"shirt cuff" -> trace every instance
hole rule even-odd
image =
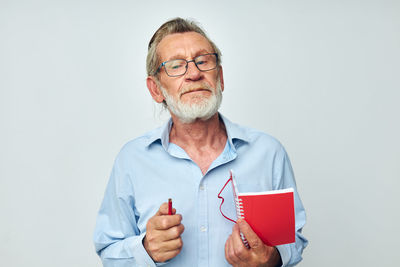
[[[290,252],[290,250],[288,246],[286,245],[278,245],[280,246],[276,246],[280,254],[282,262],[282,267],[287,266],[288,262],[289,262],[291,257]]]
[[[127,243],[129,247],[129,250],[133,252],[133,256],[136,260],[136,262],[140,263],[140,266],[147,267],[156,267],[156,264],[148,254],[143,245],[143,239],[146,233],[145,232],[138,236],[135,236],[137,240],[128,241]]]

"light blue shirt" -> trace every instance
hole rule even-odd
[[[220,202],[217,195],[229,177],[229,169],[234,171],[239,192],[254,192],[288,188],[293,187],[295,199],[296,243],[277,246],[284,266],[291,266],[302,260],[301,254],[308,242],[300,232],[306,221],[305,211],[298,195],[291,165],[286,152],[281,144],[274,138],[264,133],[237,125],[220,115],[225,125],[228,138],[224,150],[212,164],[204,175],[183,149],[169,141],[169,135],[172,125],[172,119],[165,125],[127,143],[122,149],[116,158],[102,204],[98,214],[94,237],[96,250],[106,267],[141,266],[197,266],[201,267],[230,266],[225,258],[224,249],[225,243],[232,230],[233,223],[222,216],[219,210]],[[163,264],[155,264],[144,248],[142,242],[146,232],[146,223],[158,210],[162,203],[172,197],[174,208],[183,216],[182,223],[186,228],[182,235],[183,247],[179,255]],[[234,204],[233,195],[228,186],[223,193],[225,200],[223,207],[225,214],[234,214]]]

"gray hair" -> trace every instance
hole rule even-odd
[[[176,33],[195,32],[199,33],[208,40],[214,51],[214,52],[218,54],[218,60],[217,64],[220,65],[221,61],[221,53],[217,46],[210,40],[203,29],[195,22],[187,19],[183,19],[178,17],[178,18],[173,19],[166,22],[155,32],[150,41],[148,47],[148,51],[146,63],[147,76],[154,76],[160,64],[161,64],[160,59],[157,53],[157,48],[162,39],[168,35]]]

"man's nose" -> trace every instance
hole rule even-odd
[[[202,73],[198,68],[193,60],[188,62],[187,69],[186,73],[185,78],[189,80],[198,80],[202,77]]]

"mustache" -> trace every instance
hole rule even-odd
[[[192,84],[185,86],[180,90],[179,95],[180,96],[181,96],[186,93],[197,90],[205,90],[214,91],[214,88],[207,83],[205,82],[203,82],[199,84]]]

